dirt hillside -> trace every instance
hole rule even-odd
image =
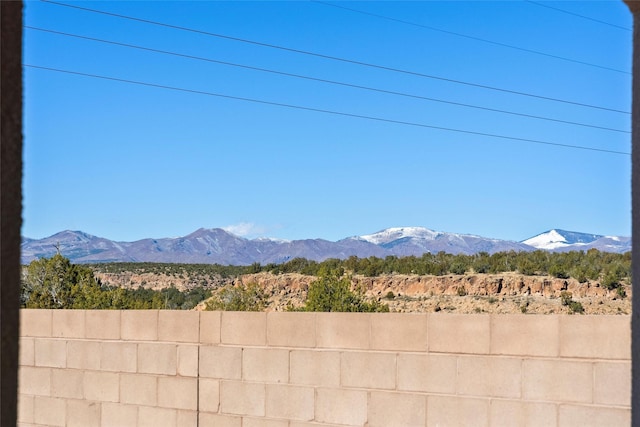
[[[574,279],[559,279],[547,276],[526,276],[515,273],[497,274],[472,274],[439,276],[393,275],[375,277],[353,276],[352,281],[353,288],[361,288],[367,297],[388,304],[391,312],[433,312],[440,311],[460,313],[572,313],[571,305],[562,305],[561,292],[570,292],[572,301],[580,303],[586,314],[629,314],[631,310],[631,287],[625,284],[620,289],[606,290],[597,280],[581,283]],[[303,305],[309,285],[316,278],[295,273],[274,275],[270,273],[247,274],[234,279],[225,279],[218,276],[195,277],[145,273],[140,274],[126,273],[111,274],[99,273],[95,275],[104,283],[117,286],[134,287],[142,286],[157,289],[161,289],[173,285],[180,289],[186,289],[196,286],[205,286],[216,288],[229,284],[245,283],[258,283],[269,296],[268,311],[284,311],[289,306],[299,307]]]
[[[526,276],[513,273],[495,274],[480,274],[429,276],[394,275],[374,277],[356,276],[352,278],[352,287],[363,289],[367,297],[388,304],[391,312],[425,312],[446,311],[460,313],[539,313],[543,314],[572,312],[571,307],[562,304],[561,292],[570,292],[572,300],[581,304],[585,314],[629,314],[631,309],[631,286],[623,285],[620,291],[604,289],[598,282],[579,283],[576,279],[562,279],[540,276]],[[274,275],[267,273],[240,276],[240,280],[245,284],[254,282],[260,284],[270,296],[269,310],[284,310],[290,302],[294,306],[302,306],[309,285],[315,278],[298,274]]]

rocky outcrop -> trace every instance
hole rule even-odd
[[[94,272],[94,276],[105,286],[113,286],[129,288],[136,288],[140,287],[158,290],[173,286],[180,290],[185,290],[200,286],[207,287],[219,287],[230,283],[231,279],[227,279],[217,275],[199,275],[177,274],[139,273],[128,272],[114,273]]]
[[[395,295],[418,296],[436,296],[440,295],[459,296],[536,296],[550,298],[559,298],[562,291],[570,291],[575,298],[594,297],[606,297],[617,298],[616,290],[608,290],[601,286],[599,282],[593,281],[581,283],[574,279],[560,279],[547,276],[526,276],[510,273],[492,275],[488,274],[451,275],[441,276],[389,275],[375,277],[353,276],[352,281],[354,287],[361,287],[368,296],[383,296],[392,291]],[[270,290],[285,288],[293,291],[302,290],[306,291],[309,284],[316,278],[299,274],[288,274],[274,275],[267,273],[244,275],[238,279],[245,283],[255,282]]]
[[[597,280],[581,283],[574,279],[560,279],[547,276],[525,276],[515,273],[498,274],[473,274],[440,276],[390,275],[376,277],[352,276],[352,287],[362,289],[367,297],[388,304],[392,312],[420,312],[449,311],[460,313],[566,313],[569,309],[561,304],[561,292],[570,292],[573,299],[584,305],[586,314],[613,314],[630,313],[631,286],[623,284],[622,291],[605,289]],[[204,275],[191,276],[187,274],[170,275],[153,273],[95,273],[102,283],[114,286],[135,287],[141,286],[156,289],[172,286],[182,290],[198,286],[217,288],[227,285],[258,283],[269,297],[269,310],[281,311],[291,307],[299,307],[304,304],[309,286],[317,278],[295,273],[274,275],[270,273],[247,274],[234,278],[226,278],[216,275]]]
[[[375,277],[353,276],[352,287],[362,289],[367,297],[388,304],[391,312],[431,312],[444,311],[460,313],[533,313],[545,314],[570,313],[570,308],[562,304],[561,292],[570,292],[572,300],[579,301],[587,314],[629,314],[631,307],[630,299],[631,291],[630,286],[624,285],[621,292],[606,289],[598,282],[593,281],[581,283],[574,279],[561,279],[544,276],[525,276],[514,273],[495,275],[477,274],[437,276],[393,275]],[[241,276],[235,282],[258,283],[269,296],[270,304],[268,310],[282,311],[292,306],[299,307],[304,304],[308,287],[315,278],[298,274],[273,275],[268,272]]]

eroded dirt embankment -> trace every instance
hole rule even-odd
[[[585,314],[629,314],[631,310],[631,287],[625,284],[620,289],[606,290],[597,280],[581,283],[574,279],[560,279],[547,276],[525,276],[514,273],[497,274],[471,274],[438,276],[390,275],[375,277],[354,276],[352,280],[353,286],[362,288],[368,298],[378,300],[389,305],[391,312],[423,312],[446,311],[461,313],[476,313],[480,312],[495,313],[567,313],[571,311],[569,307],[561,303],[561,292],[570,292],[573,300],[582,304]],[[180,289],[202,286],[217,288],[225,285],[259,283],[269,297],[269,310],[286,310],[288,306],[298,307],[303,304],[309,285],[316,277],[292,273],[276,275],[268,273],[249,274],[232,279],[226,279],[219,276],[207,276],[169,275],[149,273],[134,274],[125,272],[116,274],[100,273],[95,274],[102,282],[115,286],[136,287],[141,286],[160,289],[173,285]]]
[[[367,297],[381,301],[389,305],[391,312],[423,312],[446,311],[462,313],[566,313],[571,311],[569,307],[562,304],[561,292],[570,292],[573,300],[581,303],[586,314],[629,314],[631,309],[631,287],[624,284],[620,290],[607,290],[595,281],[580,283],[574,279],[559,279],[546,276],[526,276],[514,273],[495,274],[477,274],[435,276],[393,275],[374,277],[354,276],[352,280],[353,286],[363,289]],[[302,306],[309,284],[316,278],[297,274],[275,275],[264,273],[241,276],[242,283],[256,282],[261,285],[270,296],[270,309],[277,310],[286,309],[287,305]]]

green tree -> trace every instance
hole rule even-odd
[[[310,285],[303,311],[332,312],[389,312],[388,306],[377,301],[367,302],[364,297],[364,293],[361,289],[355,292],[351,290],[351,280],[339,270],[325,269],[321,269],[317,280],[313,281]]]
[[[68,259],[59,254],[57,254],[50,258],[44,258],[32,261],[23,272],[21,298],[22,306],[29,308],[51,308],[56,309],[69,308],[105,308],[108,299],[103,298],[101,286],[94,277],[93,272],[90,268],[72,264]]]

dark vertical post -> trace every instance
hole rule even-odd
[[[632,117],[632,282],[633,290],[631,324],[632,337],[631,341],[632,375],[632,397],[631,401],[632,421],[632,426],[640,426],[640,286],[637,286],[640,282],[640,32],[639,28],[640,2],[625,0],[633,15],[634,27],[633,38]]]
[[[22,205],[22,8],[22,1],[0,1],[0,190],[0,373],[0,426],[16,426],[17,417],[18,349],[19,329],[20,252],[21,209]]]

